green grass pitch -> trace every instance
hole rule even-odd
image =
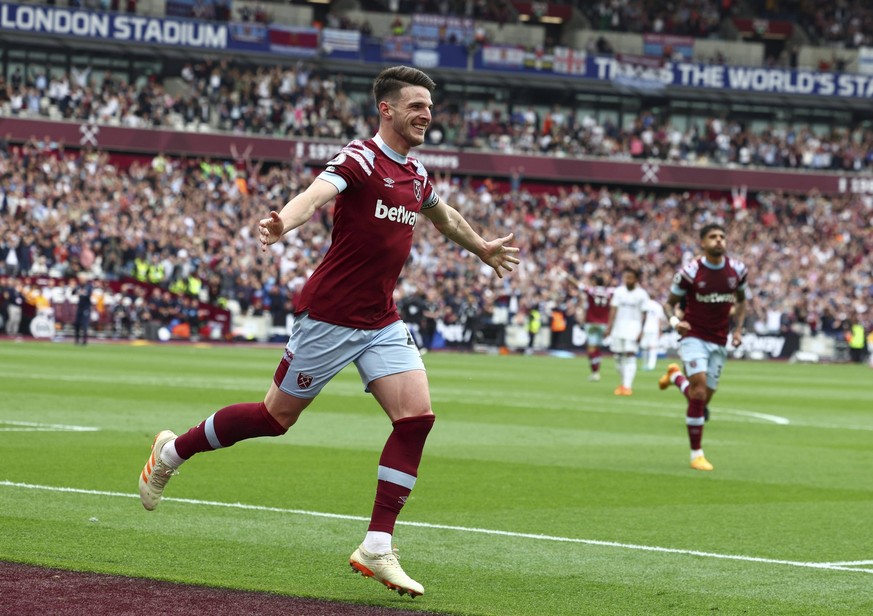
[[[657,372],[638,372],[632,398],[612,396],[617,380],[611,359],[604,359],[604,381],[590,384],[586,359],[434,353],[425,356],[437,420],[428,442],[416,486],[395,534],[405,569],[426,586],[426,595],[412,602],[350,572],[346,559],[363,536],[372,504],[377,460],[391,425],[350,368],[338,376],[284,438],[248,440],[227,450],[195,456],[170,483],[162,506],[150,514],[139,505],[136,484],[155,432],[166,427],[180,433],[226,404],[263,398],[282,348],[52,344],[0,342],[0,559],[58,567],[465,615],[622,615],[677,614],[824,615],[873,613],[873,376],[869,367],[729,361],[704,434],[704,448],[716,471],[706,474],[689,470],[683,399],[677,389],[657,390]]]

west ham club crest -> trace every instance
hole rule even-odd
[[[421,202],[422,198],[422,183],[418,180],[414,180],[413,185],[415,198],[417,202]]]
[[[302,373],[298,373],[297,378],[297,382],[298,386],[302,389],[308,388],[312,384],[313,376]]]

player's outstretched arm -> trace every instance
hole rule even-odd
[[[338,191],[334,185],[317,177],[308,188],[285,204],[280,212],[271,211],[268,217],[259,220],[259,238],[262,245],[262,250],[266,252],[266,247],[276,242],[284,234],[310,220],[315,211],[335,197]]]
[[[512,271],[514,265],[520,262],[517,256],[519,248],[507,245],[513,238],[513,234],[493,240],[487,241],[477,234],[459,212],[448,205],[440,198],[435,206],[421,211],[442,234],[478,257],[485,263],[493,268],[498,276],[502,279],[504,271]]]
[[[580,289],[585,286],[583,282],[577,278],[565,272],[566,274],[566,278],[571,284]]]

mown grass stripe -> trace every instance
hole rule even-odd
[[[730,554],[726,554],[657,546],[650,546],[617,542],[508,531],[502,530],[399,520],[396,524],[413,527],[545,541],[577,544],[708,558],[807,568],[868,573],[873,574],[873,570],[858,568],[857,565],[873,563],[873,561],[858,561],[843,563],[804,562]],[[225,508],[355,521],[369,521],[368,517],[314,511],[193,499],[166,497],[162,501],[181,503],[199,506],[221,507]],[[7,487],[65,493],[128,498],[140,498],[137,494],[22,483],[2,480],[0,486]]]

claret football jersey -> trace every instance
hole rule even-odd
[[[684,318],[691,326],[688,336],[723,345],[727,343],[731,308],[735,302],[737,291],[746,291],[748,270],[742,262],[726,257],[720,267],[712,266],[701,257],[690,262],[678,271],[674,277],[671,292],[676,295],[685,297]]]
[[[610,306],[613,293],[613,289],[605,286],[585,287],[586,302],[585,319],[586,324],[598,324],[607,325],[609,321]]]
[[[378,329],[400,319],[393,297],[393,292],[402,269],[410,254],[415,225],[422,209],[435,206],[438,199],[423,165],[415,159],[395,152],[377,135],[366,141],[355,140],[346,145],[318,177],[335,185],[340,193],[336,196],[331,244],[323,260],[303,287],[295,307],[296,314],[308,311],[311,318],[338,325],[361,329]]]

